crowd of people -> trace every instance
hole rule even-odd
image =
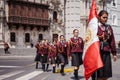
[[[84,45],[83,40],[81,37],[78,37],[79,32],[76,28],[73,32],[74,36],[75,37],[73,37],[68,41],[66,41],[64,35],[60,35],[60,39],[59,40],[61,41],[54,41],[51,43],[48,42],[48,40],[43,40],[38,42],[35,46],[37,50],[37,53],[35,58],[36,64],[36,69],[38,69],[38,64],[39,60],[41,62],[43,71],[48,71],[48,67],[50,63],[52,64],[53,68],[52,72],[55,73],[56,73],[56,67],[57,65],[61,65],[61,69],[60,71],[61,75],[65,76],[63,75],[65,75],[64,70],[65,65],[69,64],[68,63],[68,59],[71,59],[72,63],[72,66],[74,66],[74,75],[77,80],[78,76],[78,73],[79,67],[82,63],[82,57],[83,49]]]
[[[61,65],[61,67],[60,72],[63,77],[65,75],[64,71],[64,67],[68,64],[69,60],[71,60],[71,66],[75,67],[74,68],[74,76],[75,80],[78,80],[78,72],[80,65],[84,64],[83,63],[82,58],[84,47],[84,42],[87,40],[83,41],[84,40],[80,37],[79,36],[79,31],[78,29],[74,29],[73,32],[73,37],[71,38],[67,41],[66,40],[64,36],[65,35],[60,35],[59,40],[60,41],[56,41],[54,40],[53,42],[49,43],[50,42],[46,39],[39,41],[38,42],[35,46],[36,48],[36,55],[35,59],[36,63],[36,69],[40,68],[38,66],[39,62],[40,62],[42,66],[42,70],[44,71],[48,71],[49,64],[52,64],[53,68],[52,72],[55,73],[56,73],[56,66]],[[93,74],[91,77],[92,77],[92,80],[106,80],[110,77],[112,77],[112,69],[111,58],[110,54],[112,53],[113,57],[113,60],[116,61],[117,59],[116,52],[116,48],[114,36],[112,28],[110,25],[106,24],[107,23],[108,15],[107,11],[103,10],[98,14],[98,30],[97,35],[99,39],[100,43],[100,53],[102,61],[104,65],[103,67],[99,69],[95,72]],[[4,42],[4,48],[5,54],[9,54],[10,52],[8,51],[9,47],[10,46],[6,43],[8,42]],[[30,45],[33,47],[33,44]]]
[[[65,65],[69,64],[68,63],[68,59],[72,60],[71,61],[71,65],[74,66],[74,76],[75,80],[78,80],[78,72],[80,65],[84,64],[83,63],[82,59],[84,44],[84,42],[82,38],[77,35],[79,35],[79,31],[78,29],[74,29],[73,32],[73,37],[68,40],[70,41],[66,41],[64,35],[60,35],[60,41],[53,41],[52,43],[48,43],[48,40],[42,40],[38,42],[35,46],[37,50],[36,59],[35,57],[36,65],[36,69],[38,68],[38,64],[39,60],[41,62],[43,71],[48,71],[48,67],[50,63],[52,64],[53,68],[52,72],[55,73],[56,73],[56,67],[57,65],[61,65],[61,69],[60,71],[61,75],[65,76],[64,69]],[[112,28],[110,25],[106,24],[108,18],[108,14],[107,11],[103,10],[98,14],[98,21],[99,19],[98,26],[98,33],[97,33],[100,43],[100,53],[102,61],[104,65],[103,67],[99,69],[91,76],[92,78],[92,80],[106,80],[110,77],[112,77],[112,73],[111,58],[110,53],[114,54],[113,55],[113,59],[115,62],[117,58],[116,54],[116,50],[115,41]]]

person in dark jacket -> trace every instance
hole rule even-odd
[[[98,25],[98,32],[97,34],[99,38],[101,44],[100,47],[100,53],[104,66],[95,72],[92,77],[92,80],[96,80],[94,79],[99,80],[106,80],[110,77],[112,77],[112,71],[111,58],[110,54],[111,52],[113,56],[113,60],[116,61],[117,58],[116,53],[116,48],[114,36],[112,28],[110,25],[106,24],[108,17],[108,12],[104,10],[102,10],[98,15],[99,22]]]
[[[74,37],[70,38],[68,45],[68,55],[72,62],[72,66],[74,66],[74,76],[75,80],[78,80],[78,73],[79,67],[82,63],[83,65],[82,58],[83,50],[84,44],[83,39],[80,37],[78,37],[79,33],[79,30],[78,29],[74,29],[73,31]]]

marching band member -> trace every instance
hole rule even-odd
[[[43,40],[42,43],[42,48],[41,57],[42,67],[43,71],[48,71],[48,65],[49,67],[48,60],[48,49],[49,45],[47,41],[48,40]],[[47,67],[46,65],[47,63]]]
[[[83,62],[82,61],[82,57],[84,44],[83,39],[80,37],[78,37],[79,33],[79,30],[78,29],[74,29],[73,31],[74,37],[70,38],[68,45],[68,55],[72,61],[72,66],[74,66],[74,74],[75,80],[78,80],[78,73],[79,67]]]
[[[97,76],[97,80],[106,80],[110,77],[112,77],[112,69],[111,58],[110,54],[111,52],[113,56],[113,60],[116,61],[117,59],[116,52],[116,48],[114,36],[112,27],[110,25],[106,24],[108,17],[108,12],[104,10],[102,10],[98,15],[99,22],[98,25],[99,23],[98,28],[98,32],[97,34],[99,38],[101,44],[100,47],[100,53],[104,66],[95,72],[92,77],[92,80],[96,80],[95,79]],[[97,75],[96,77],[96,73],[97,71]]]
[[[41,42],[39,41],[35,46],[36,50],[37,48],[35,60],[36,62],[36,69],[38,69],[38,64],[41,58]]]
[[[68,62],[67,57],[67,42],[65,40],[64,35],[61,35],[60,37],[60,41],[57,42],[57,58],[61,65],[61,70],[60,71],[61,75],[65,76],[63,75],[65,75],[64,70],[65,64],[69,63]]]
[[[57,50],[55,42],[54,42],[49,46],[48,53],[49,58],[51,61],[51,63],[53,67],[53,73],[55,73],[56,69],[56,62]]]

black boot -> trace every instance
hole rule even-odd
[[[78,69],[74,70],[74,76],[75,80],[79,80],[78,77],[78,70],[76,70]]]
[[[96,76],[96,72],[95,71],[92,75],[92,80],[97,80]]]
[[[46,70],[48,72],[49,63],[48,65],[47,63]]]
[[[56,73],[56,68],[57,67],[53,66],[53,73]]]
[[[57,65],[58,69],[59,67],[59,62]]]
[[[7,54],[6,48],[5,50],[4,48],[5,54]]]
[[[45,64],[42,64],[42,70],[45,71]]]
[[[38,69],[38,62],[36,62],[36,69]]]
[[[60,72],[63,77],[65,75],[64,70],[64,65],[61,65],[61,71]]]

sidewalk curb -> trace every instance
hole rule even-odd
[[[3,59],[29,59],[33,58],[34,60],[35,56],[20,56],[14,55],[16,56],[0,56],[0,60]]]
[[[35,55],[0,55],[0,60],[3,59],[34,59],[35,57]],[[120,59],[120,54],[117,54],[118,59]],[[112,56],[111,55],[111,57],[112,57]]]

